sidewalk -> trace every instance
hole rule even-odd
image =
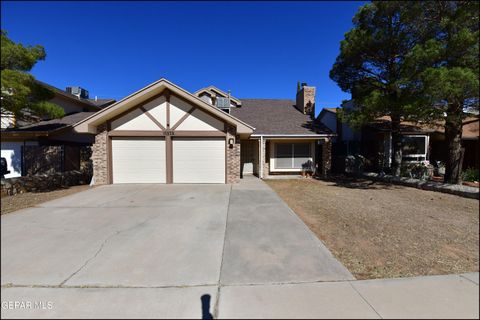
[[[212,315],[220,318],[479,318],[479,272],[470,274],[375,280],[256,285],[204,286],[169,288],[34,288],[28,287],[2,288],[2,318],[72,318],[204,318]],[[6,306],[6,301],[38,301],[55,301],[53,308],[43,310],[25,309],[9,310]]]
[[[219,318],[370,318],[479,318],[479,312],[479,273],[472,274],[422,277],[395,279],[383,279],[377,280],[298,284],[227,287],[221,288]]]

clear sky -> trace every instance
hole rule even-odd
[[[63,89],[70,85],[79,85],[90,91],[90,97],[112,98],[119,99],[160,78],[164,77],[191,92],[213,84],[223,90],[230,90],[236,98],[287,98],[294,99],[297,80],[317,87],[317,113],[324,107],[336,107],[350,95],[342,92],[329,77],[329,72],[339,51],[339,44],[345,34],[352,26],[351,19],[363,2],[139,2],[17,2],[2,1],[1,28],[6,31],[12,40],[30,45],[41,44],[46,48],[47,60],[38,63],[31,72],[38,79]]]

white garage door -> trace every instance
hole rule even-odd
[[[225,183],[225,139],[221,139],[191,138],[187,139],[179,138],[173,138],[173,183]]]
[[[163,138],[112,138],[112,165],[113,183],[166,183],[166,165],[165,142]]]

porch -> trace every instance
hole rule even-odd
[[[255,175],[262,179],[271,177],[315,175],[324,176],[329,174],[331,167],[331,148],[332,142],[330,137],[326,135],[296,136],[263,136],[253,136],[247,140],[241,140],[241,178],[245,175]]]

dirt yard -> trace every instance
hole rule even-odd
[[[452,195],[362,180],[343,179],[329,182],[310,179],[298,180],[268,180],[267,182],[288,204],[344,265],[359,279],[402,277],[422,275],[449,274],[479,271],[479,201]]]
[[[35,206],[41,203],[52,200],[72,194],[78,192],[86,190],[89,188],[89,185],[81,185],[79,186],[73,186],[66,189],[63,189],[47,192],[31,193],[33,192],[18,194],[11,196],[1,196],[1,215],[22,209]]]

